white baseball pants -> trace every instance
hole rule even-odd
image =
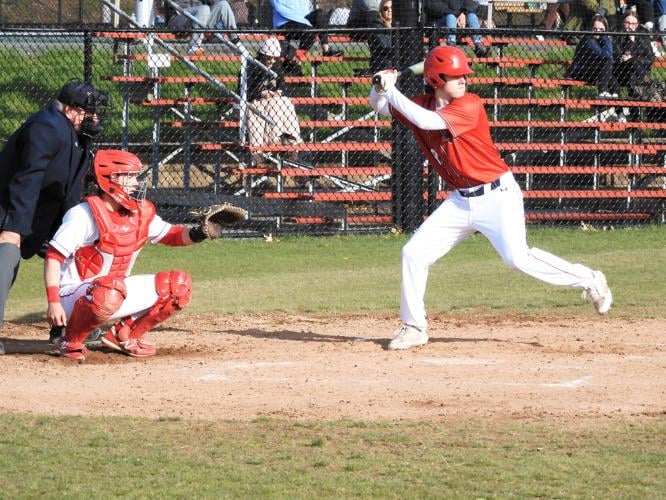
[[[506,264],[550,284],[586,288],[593,284],[593,270],[583,265],[570,263],[545,251],[527,246],[523,200],[523,195],[512,174],[508,172],[500,178],[500,186],[490,191],[490,184],[478,187],[485,190],[485,194],[474,197],[463,197],[459,191],[452,192],[447,198],[417,230],[402,250],[401,318],[404,323],[420,328],[427,328],[427,323],[424,299],[429,267],[467,237],[478,231],[488,239]],[[471,188],[465,191],[473,191],[478,188]]]

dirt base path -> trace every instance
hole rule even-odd
[[[8,353],[0,358],[0,413],[13,412],[55,415],[114,415],[245,420],[265,416],[323,420],[336,419],[444,419],[459,417],[495,417],[650,416],[666,414],[666,322],[662,320],[580,319],[546,319],[535,321],[500,319],[471,323],[437,317],[432,323],[428,346],[401,352],[386,351],[388,340],[398,323],[394,318],[290,316],[282,315],[245,317],[176,317],[147,336],[158,343],[158,355],[151,359],[135,359],[101,349],[92,351],[83,365],[50,354],[46,323],[6,324],[0,335]]]

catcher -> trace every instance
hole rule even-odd
[[[228,204],[210,207],[202,212],[199,225],[193,228],[171,225],[157,215],[154,205],[145,198],[145,183],[140,185],[141,162],[135,154],[119,150],[99,150],[94,158],[93,169],[100,193],[87,197],[65,214],[62,224],[50,242],[46,253],[44,275],[48,303],[47,318],[51,326],[64,326],[64,335],[55,341],[61,355],[70,359],[84,361],[87,352],[83,342],[91,331],[110,322],[110,328],[99,338],[104,345],[135,358],[156,355],[155,345],[143,338],[146,332],[186,306],[190,301],[193,281],[187,272],[180,270],[161,271],[156,274],[129,276],[140,250],[148,241],[173,246],[184,246],[222,236],[222,224],[247,219],[247,211]]]

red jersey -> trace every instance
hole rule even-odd
[[[401,113],[391,106],[391,112],[395,117],[412,130],[427,159],[448,185],[455,189],[470,187],[491,182],[509,170],[493,143],[487,116],[480,97],[474,94],[466,94],[437,111],[447,123],[447,130],[424,130],[411,123]],[[435,111],[435,95],[425,94],[411,98],[414,102],[429,110]]]

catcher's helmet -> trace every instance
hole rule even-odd
[[[103,130],[106,119],[106,113],[110,105],[110,98],[105,92],[98,90],[88,83],[77,81],[71,81],[64,85],[57,96],[57,100],[63,104],[81,108],[86,112],[86,114],[82,123],[80,132],[84,135],[91,137],[98,135]]]
[[[427,56],[424,63],[424,78],[427,84],[436,89],[444,85],[446,81],[444,76],[455,77],[465,76],[474,73],[469,66],[467,58],[463,51],[453,46],[437,46],[430,51]]]
[[[139,175],[142,170],[142,164],[139,158],[132,153],[121,150],[102,149],[97,152],[94,157],[93,166],[94,173],[98,184],[101,190],[109,195],[122,206],[131,211],[137,211],[139,202],[145,198],[146,190],[145,182],[132,193],[128,193],[120,181],[118,176],[122,174],[134,174]]]

